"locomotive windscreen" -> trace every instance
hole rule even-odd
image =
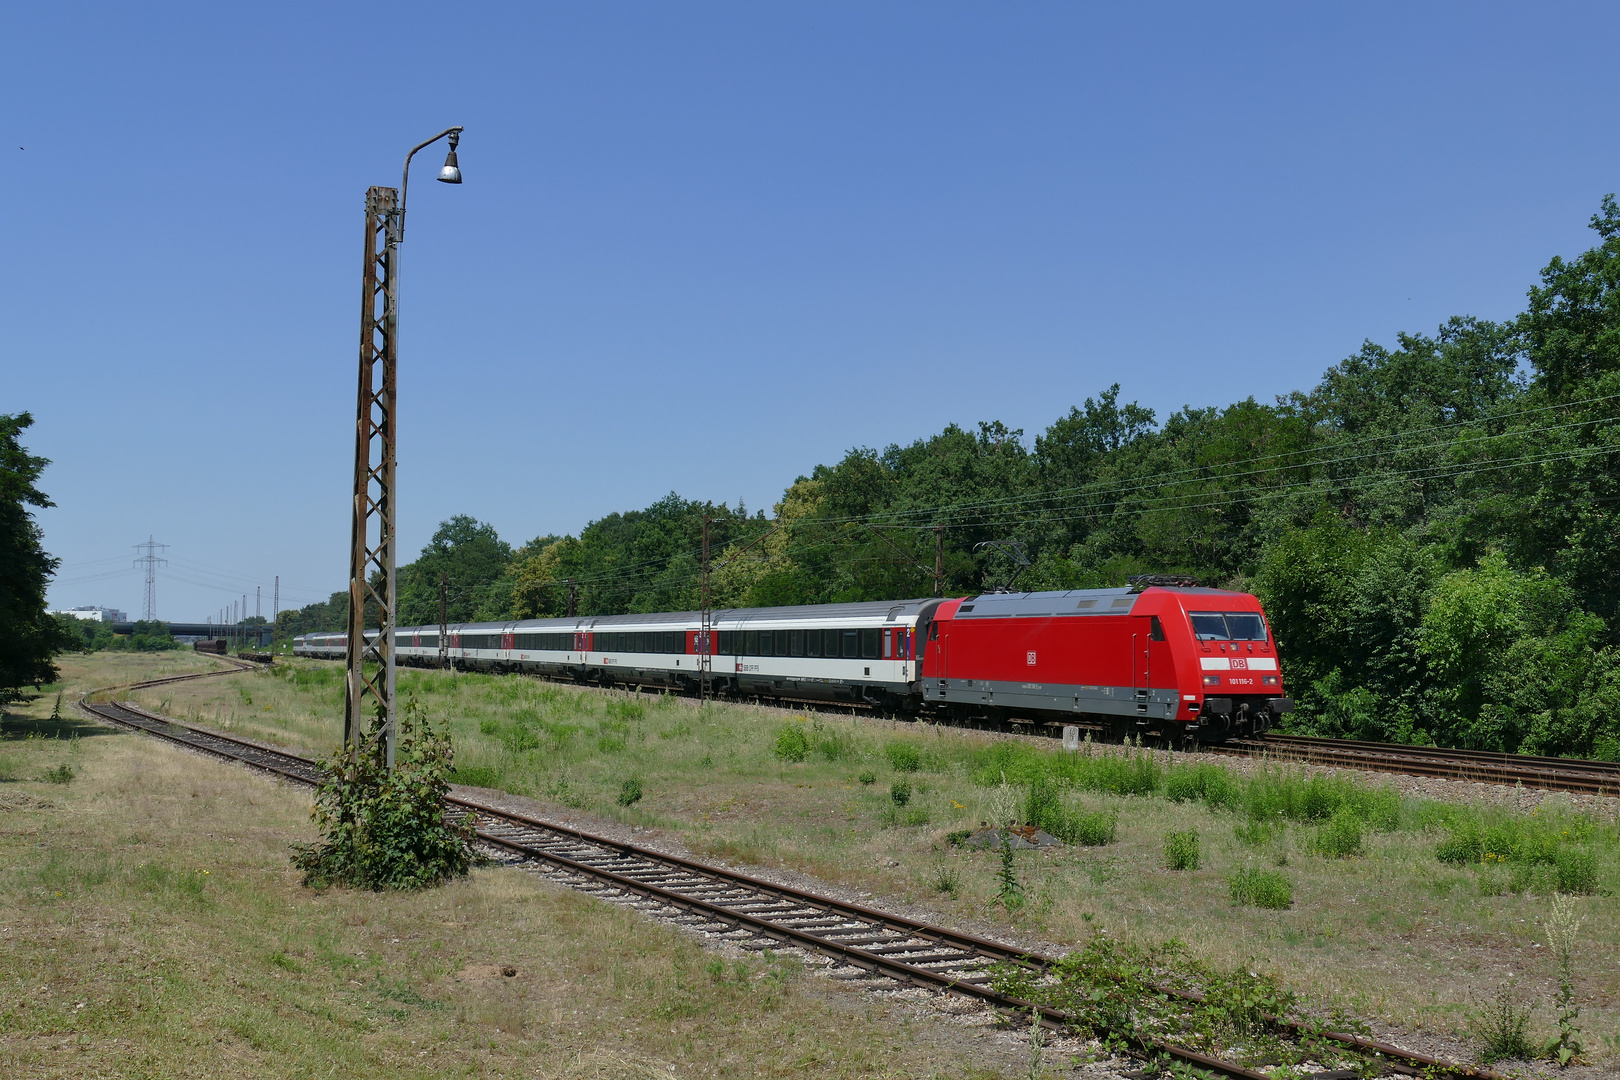
[[[1255,613],[1235,613],[1191,612],[1189,616],[1196,639],[1207,641],[1267,641],[1266,628],[1262,617]]]

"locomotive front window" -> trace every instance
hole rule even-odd
[[[1227,613],[1225,617],[1230,638],[1239,641],[1265,641],[1267,637],[1266,627],[1261,616],[1254,613]]]
[[[1189,616],[1195,636],[1199,641],[1267,641],[1267,632],[1263,617],[1255,613],[1230,613],[1192,612]]]

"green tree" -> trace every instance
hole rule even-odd
[[[423,625],[439,622],[440,573],[447,575],[449,584],[448,619],[453,623],[494,620],[506,617],[511,605],[511,581],[506,574],[514,552],[492,526],[465,515],[457,515],[441,524],[415,561],[399,569],[396,576],[399,591],[398,625]]]
[[[30,413],[0,415],[0,700],[12,697],[24,686],[55,680],[57,670],[51,658],[58,652],[73,646],[73,639],[46,610],[46,589],[59,561],[44,552],[41,531],[28,506],[43,508],[54,505],[35,484],[49,461],[29,454],[21,443],[21,433],[34,422]]]

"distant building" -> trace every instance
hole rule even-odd
[[[109,623],[129,621],[128,614],[116,609],[94,606],[81,606],[68,609],[52,611],[48,614],[69,616],[90,621],[105,622]]]

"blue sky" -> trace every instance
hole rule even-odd
[[[402,260],[400,514],[403,552],[414,555],[443,517],[468,512],[517,543],[667,494],[766,507],[794,477],[854,446],[906,442],[954,423],[999,419],[1033,436],[1074,404],[1112,383],[1161,413],[1302,389],[1363,341],[1430,329],[1452,314],[1511,317],[1546,258],[1590,246],[1585,220],[1619,183],[1613,118],[1620,73],[1608,53],[1620,20],[1614,5],[1492,4],[1221,5],[933,4],[11,4],[1,10],[0,411],[32,410],[31,449],[54,460],[42,483],[59,507],[40,513],[49,550],[65,560],[52,602],[140,608],[141,578],[127,563],[148,534],[171,545],[159,585],[159,616],[199,619],[280,574],[283,607],[319,599],[345,583],[364,189],[397,182],[405,150],[449,124],[465,124],[460,189],[429,183],[438,152],[419,162]]]

